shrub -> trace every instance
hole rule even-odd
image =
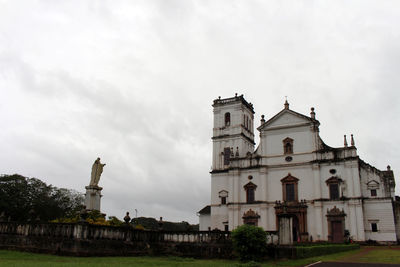
[[[266,252],[266,239],[267,233],[260,227],[253,226],[244,224],[246,225],[239,226],[239,227],[232,231],[232,238],[234,251],[238,254],[241,261],[257,261],[261,260]]]
[[[139,224],[140,225],[136,225],[135,228],[135,229],[140,230],[145,230],[145,228],[143,226]]]

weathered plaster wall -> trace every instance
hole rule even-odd
[[[97,256],[138,255],[171,255],[191,257],[211,258],[215,257],[222,258],[230,258],[232,252],[231,241],[227,232],[179,232],[147,231],[135,230],[129,227],[116,227],[100,226],[85,224],[23,224],[8,222],[2,222],[0,225],[0,248],[7,249],[16,249],[20,250],[64,255],[85,256]]]

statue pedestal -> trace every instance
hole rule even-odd
[[[91,210],[96,210],[100,211],[100,204],[102,195],[101,194],[101,190],[104,188],[97,186],[89,186],[91,185],[84,187],[86,188],[85,201],[86,210],[93,211]]]

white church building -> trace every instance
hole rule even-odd
[[[394,213],[395,191],[395,182],[393,172],[388,165],[387,170],[382,171],[370,165],[359,158],[352,134],[348,142],[345,135],[343,147],[334,148],[325,144],[319,136],[319,122],[312,107],[310,117],[291,110],[287,101],[281,111],[267,121],[261,116],[261,123],[258,128],[260,139],[259,145],[255,149],[254,134],[254,109],[252,104],[247,102],[242,95],[224,99],[219,98],[213,101],[214,122],[212,142],[213,146],[211,181],[211,204],[199,211],[200,230],[220,229],[230,231],[243,224],[257,225],[268,231],[279,231],[279,216],[289,216],[291,220],[292,235],[293,241],[322,241],[343,242],[345,231],[356,241],[374,240],[381,242],[397,242],[396,221]]]

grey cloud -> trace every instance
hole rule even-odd
[[[89,180],[90,166],[98,155],[107,164],[100,182],[104,195],[102,205],[108,215],[123,215],[126,210],[139,209],[139,215],[197,222],[196,212],[210,201],[210,181],[212,118],[212,100],[219,96],[228,97],[243,93],[255,106],[255,126],[259,125],[260,114],[271,117],[283,108],[284,97],[288,96],[291,108],[307,115],[313,105],[321,124],[320,130],[325,142],[333,146],[343,145],[343,134],[354,133],[360,157],[382,169],[389,163],[395,171],[400,168],[397,143],[394,136],[398,129],[398,51],[398,2],[371,1],[323,2],[298,1],[294,4],[280,1],[167,1],[88,1],[72,1],[55,4],[51,1],[22,2],[4,1],[0,10],[0,118],[3,128],[0,134],[0,145],[6,153],[0,153],[0,173],[19,173],[40,178],[56,186],[73,188],[82,191]]]

